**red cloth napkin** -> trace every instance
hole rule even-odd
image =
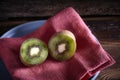
[[[16,38],[6,38],[0,39],[0,57],[4,63],[7,68],[13,79],[14,80],[86,80],[90,78],[92,76],[98,71],[103,69],[113,64],[114,62],[113,58],[106,52],[95,38],[87,26],[79,15],[73,8],[69,7],[60,12],[56,15],[47,20],[39,29],[25,36]],[[53,59],[49,56],[46,61],[42,64],[36,66],[28,67],[24,66],[21,62],[19,58],[19,50],[22,43],[22,42],[28,38],[38,38],[42,40],[47,44],[51,36],[55,33],[60,31],[62,30],[69,30],[74,33],[77,43],[77,49],[74,56],[69,60],[61,62],[57,61]]]

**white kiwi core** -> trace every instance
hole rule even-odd
[[[58,51],[59,53],[63,53],[66,49],[66,44],[64,43],[62,43],[58,45]]]
[[[40,51],[41,50],[37,47],[32,47],[30,50],[30,56],[32,56],[33,57],[38,55]]]

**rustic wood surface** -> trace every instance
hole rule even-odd
[[[1,0],[0,3],[0,19],[5,19],[11,17],[45,17],[52,16],[59,11],[65,8],[70,6],[76,9],[79,14],[82,15],[120,15],[120,0]]]
[[[98,1],[94,0],[90,1],[86,0],[48,0],[27,0],[29,1],[23,0],[2,0],[0,3],[0,36],[7,31],[12,28],[20,24],[22,24],[31,21],[47,19],[55,14],[59,11],[66,7],[71,6],[75,8],[76,10],[82,17],[85,22],[100,42],[105,50],[110,53],[110,54],[116,61],[116,63],[110,67],[106,68],[107,69],[102,70],[97,78],[97,80],[120,80],[120,59],[119,61],[120,55],[120,4],[119,0],[104,0]]]

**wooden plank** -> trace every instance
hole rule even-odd
[[[120,41],[118,42],[104,42],[106,41],[102,42],[101,43],[103,47],[116,61],[117,62],[113,65],[107,68],[100,72],[100,74],[97,78],[97,80],[120,80],[120,59],[119,61],[120,55]]]
[[[118,17],[81,17],[83,18],[85,22],[89,27],[93,33],[99,40],[112,41],[120,41],[120,22],[119,24],[120,20],[120,16],[116,16]],[[27,18],[19,19],[20,18],[16,19],[15,17],[15,19],[7,20],[3,21],[5,20],[0,21],[0,36],[8,30],[16,26],[17,25],[31,21],[38,20],[40,19],[32,18],[34,19],[29,18],[31,19]]]
[[[4,19],[12,17],[44,17],[48,16],[46,17],[52,16],[61,10],[67,7],[71,7],[70,6],[74,8],[79,14],[83,16],[84,15],[120,15],[120,1],[118,0],[100,0],[102,1],[94,0],[90,0],[92,1],[86,0],[41,0],[43,1],[39,0],[1,0],[0,3],[0,19]]]

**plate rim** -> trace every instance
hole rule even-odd
[[[7,34],[8,36],[9,34],[17,29],[18,29],[24,26],[25,25],[33,24],[36,23],[40,22],[43,23],[47,21],[45,20],[35,20],[37,21],[32,21],[26,22],[22,24],[20,24],[16,26],[15,26],[4,33],[2,34],[0,38],[6,38]]]

